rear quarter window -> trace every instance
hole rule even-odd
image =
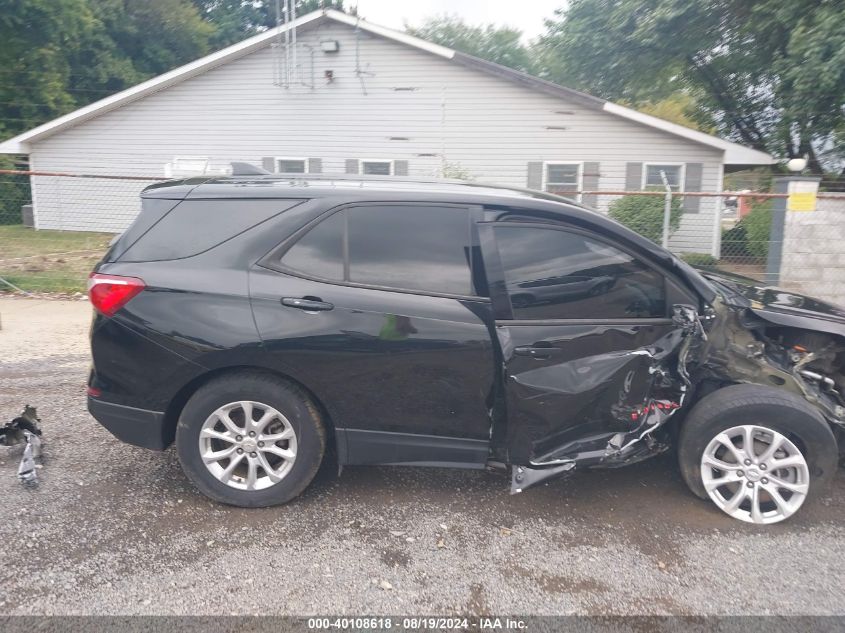
[[[217,246],[302,202],[298,200],[183,200],[148,229],[119,257],[120,261],[133,262],[181,259],[197,255]],[[132,232],[135,224],[144,223],[144,211],[126,233]]]

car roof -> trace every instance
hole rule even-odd
[[[654,243],[595,210],[571,199],[539,191],[456,180],[386,176],[311,174],[258,174],[254,175],[205,177],[166,181],[149,186],[141,193],[142,197],[176,200],[271,199],[323,199],[332,205],[365,202],[453,203],[505,208],[518,213],[520,209],[542,213],[549,217],[598,230],[623,240],[641,251],[670,264],[710,301],[715,294],[707,282],[691,268]]]
[[[450,179],[386,176],[315,174],[272,174],[262,175],[204,177],[167,181],[150,185],[141,194],[146,198],[190,199],[241,198],[289,198],[346,197],[350,199],[372,199],[373,195],[392,194],[403,198],[417,195],[421,200],[447,197],[459,197],[462,201],[469,197],[485,198],[488,202],[492,199],[501,198],[503,203],[513,204],[515,199],[527,202],[535,200],[562,203],[592,212],[589,207],[571,199],[540,191]]]

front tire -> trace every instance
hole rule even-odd
[[[243,507],[262,507],[283,504],[298,496],[309,484],[319,468],[325,450],[326,432],[319,411],[305,393],[294,384],[270,375],[254,372],[242,372],[218,377],[198,389],[185,406],[177,424],[176,435],[177,453],[184,472],[202,493],[218,502]]]
[[[703,398],[692,410],[684,423],[679,436],[678,453],[682,476],[693,493],[704,499],[709,499],[730,516],[746,522],[764,524],[780,522],[795,514],[805,501],[821,493],[837,470],[837,449],[835,437],[823,416],[801,397],[783,390],[758,385],[744,384],[723,388]]]

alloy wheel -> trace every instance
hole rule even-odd
[[[249,401],[239,401],[227,404],[214,411],[204,422],[199,435],[199,448],[201,457],[207,469],[216,479],[230,487],[241,490],[261,490],[277,484],[289,473],[295,462],[297,451],[297,440],[295,431],[287,418],[273,407],[259,402]]]
[[[728,515],[743,521],[758,524],[777,523],[793,515],[805,501],[809,488],[810,475],[805,457],[791,440],[773,429],[755,425],[741,425],[722,431],[711,440],[703,452],[701,460],[701,474],[704,487],[713,502]]]

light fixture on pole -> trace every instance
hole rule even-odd
[[[808,161],[806,157],[801,158],[794,158],[789,160],[786,165],[788,170],[795,173],[799,173],[803,171],[807,166]]]

